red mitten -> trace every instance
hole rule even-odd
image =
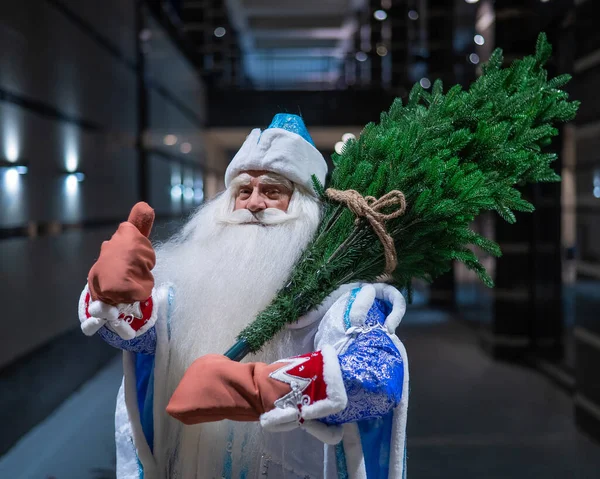
[[[339,441],[339,429],[325,431],[328,427],[315,420],[340,411],[347,405],[347,397],[336,352],[331,346],[325,346],[322,350],[278,361],[269,365],[262,363],[239,363],[219,355],[209,355],[199,358],[189,367],[172,396],[167,407],[167,413],[188,425],[227,419],[241,421],[255,421],[260,419],[262,426],[273,431],[286,431],[300,426],[325,442]]]
[[[99,300],[109,305],[128,304],[147,300],[150,296],[155,282],[151,271],[155,265],[155,253],[148,238],[154,219],[154,211],[147,203],[139,202],[132,209],[127,222],[122,223],[111,239],[102,244],[100,256],[89,272],[88,279],[88,287],[93,301]]]
[[[206,355],[196,360],[187,370],[169,402],[166,409],[168,414],[188,425],[229,419],[239,421],[258,421],[261,415],[275,407],[275,401],[289,393],[291,389],[288,384],[271,378],[270,374],[281,368],[281,364],[247,363],[239,363],[220,355]]]

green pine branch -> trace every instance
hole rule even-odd
[[[453,261],[459,261],[476,272],[486,285],[493,286],[492,280],[469,246],[473,245],[494,256],[500,256],[501,252],[497,244],[469,229],[473,220],[483,212],[494,211],[510,224],[516,221],[515,212],[532,212],[534,207],[522,197],[518,189],[525,184],[560,180],[551,167],[556,155],[545,150],[557,132],[556,125],[573,118],[578,108],[578,102],[569,102],[567,94],[559,88],[571,78],[565,74],[549,80],[544,65],[551,56],[551,48],[544,34],[540,34],[535,54],[516,61],[505,69],[501,50],[496,50],[483,68],[483,73],[466,91],[456,85],[444,93],[442,83],[437,80],[429,93],[416,83],[405,104],[397,98],[389,110],[381,115],[379,122],[367,125],[358,139],[347,142],[341,154],[333,156],[335,167],[328,187],[340,190],[354,189],[366,196],[380,197],[392,190],[401,190],[405,195],[407,207],[403,215],[387,223],[386,229],[393,236],[399,264],[392,275],[392,284],[409,292],[413,279],[430,281],[449,270]],[[294,268],[289,282],[272,303],[239,337],[254,351],[258,350],[288,322],[292,322],[319,304],[342,284],[358,281],[375,282],[385,269],[382,245],[366,220],[356,222],[353,214],[344,206],[328,200],[323,186],[315,180],[315,188],[323,199],[324,213],[318,232]]]

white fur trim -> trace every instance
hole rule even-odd
[[[300,427],[325,444],[333,445],[337,444],[342,440],[343,434],[343,429],[341,426],[327,425],[316,420],[312,420],[306,421]]]
[[[392,437],[389,466],[389,479],[406,479],[405,459],[406,449],[406,432],[408,411],[409,391],[409,370],[407,354],[404,346],[400,340],[394,335],[392,339],[399,351],[403,362],[404,372],[402,391],[402,395],[400,403],[395,409],[393,414]]]
[[[270,128],[263,131],[256,129],[252,130],[238,152],[234,157],[228,167],[225,174],[225,184],[227,188],[234,178],[244,171],[257,170],[269,171],[279,174],[308,191],[315,194],[312,182],[312,174],[324,185],[327,172],[327,164],[322,154],[312,145],[299,135],[280,128]]]
[[[87,317],[86,312],[86,297],[89,293],[89,289],[87,283],[86,284],[80,296],[78,307],[78,314],[80,322],[80,326],[83,333],[87,336],[92,336],[101,328],[106,324],[106,319],[101,317],[94,317],[93,315],[89,318]]]
[[[317,321],[321,321],[327,312],[333,305],[337,301],[345,294],[346,294],[353,289],[360,286],[360,283],[353,283],[349,284],[343,285],[326,298],[317,308],[310,311],[299,318],[297,322],[287,324],[287,329],[300,329],[308,326]]]
[[[325,344],[333,346],[339,356],[349,344],[352,338],[347,334],[346,325],[344,319],[346,314],[349,313],[349,300],[352,289],[362,289],[363,283],[354,283],[347,286],[344,292],[326,312],[320,322],[318,328],[314,341],[314,350],[321,350]]]
[[[105,319],[95,317],[91,317],[85,319],[81,324],[81,329],[85,336],[92,336],[107,323]]]
[[[114,306],[110,305],[99,300],[95,300],[97,301],[93,301],[89,304],[88,311],[91,316],[108,320],[116,320],[119,314],[118,309]]]
[[[135,354],[125,351],[123,353],[124,391],[125,402],[132,429],[133,438],[139,459],[143,466],[144,472],[144,477],[152,478],[156,477],[156,463],[141,427],[140,412],[138,408],[136,384],[135,365]]]
[[[352,326],[363,326],[365,323],[365,319],[374,302],[376,295],[376,291],[372,284],[363,284],[356,296],[349,312],[349,318]]]
[[[86,319],[85,308],[86,307],[85,300],[86,296],[89,291],[87,283],[86,284],[80,296],[78,306],[78,314],[80,322],[81,323],[83,323],[87,318]]]
[[[273,432],[282,432],[291,430],[298,427],[298,411],[296,408],[288,407],[283,409],[277,407],[272,410],[260,416],[260,422],[262,427],[267,430]]]
[[[170,419],[163,408],[167,404],[170,397],[167,395],[166,388],[169,364],[169,346],[170,335],[169,324],[174,306],[170,303],[174,298],[174,289],[172,284],[164,284],[156,287],[155,296],[155,305],[160,304],[159,310],[160,314],[156,324],[156,350],[154,372],[154,400],[153,407],[154,429],[154,446],[153,450],[158,452],[156,454],[158,464],[166,459],[157,451],[166,451],[168,447],[166,443],[165,423]]]
[[[406,302],[404,297],[397,289],[390,285],[383,283],[379,283],[372,285],[376,291],[376,297],[392,304],[392,310],[386,319],[385,324],[390,334],[394,334],[402,319],[406,311]]]
[[[351,423],[343,424],[343,446],[345,455],[348,474],[349,479],[367,479],[366,468],[362,446],[359,429],[357,424],[355,422]]]
[[[321,351],[323,358],[323,378],[326,384],[326,390],[327,398],[306,406],[303,406],[301,416],[304,420],[317,419],[342,411],[346,407],[348,400],[346,390],[343,381],[337,353],[331,345],[325,345]]]

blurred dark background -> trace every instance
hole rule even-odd
[[[302,113],[318,148],[328,157],[350,133],[356,135],[397,97],[405,97],[415,81],[427,89],[436,78],[468,86],[496,46],[504,50],[506,62],[533,52],[538,32],[545,31],[555,49],[548,70],[574,76],[566,90],[583,104],[575,121],[562,126],[553,147],[561,156],[555,164],[563,183],[529,187],[524,194],[537,206],[536,214],[518,216],[517,225],[507,225],[493,216],[482,216],[474,227],[499,242],[505,255],[499,260],[481,257],[495,279],[496,289],[488,290],[460,265],[430,286],[416,284],[417,296],[398,332],[411,358],[412,395],[409,422],[409,473],[412,478],[600,477],[600,234],[600,16],[596,0],[103,0],[26,0],[0,3],[0,305],[0,477],[51,478],[114,477],[113,408],[121,373],[118,353],[96,338],[86,338],[79,330],[75,304],[100,247],[139,199],[148,201],[158,213],[154,239],[167,238],[196,207],[222,189],[225,167],[252,127],[266,127],[276,112]]]

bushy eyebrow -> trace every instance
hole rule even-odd
[[[258,177],[260,183],[264,185],[275,186],[279,186],[286,189],[290,191],[294,191],[293,183],[285,178],[271,174],[266,174]],[[252,176],[246,173],[243,173],[238,176],[232,180],[231,187],[239,190],[241,187],[249,186],[253,178]]]
[[[263,175],[259,177],[260,183],[265,185],[274,186],[279,186],[291,191],[293,190],[292,182],[283,178],[275,178],[271,176],[267,175]]]
[[[248,186],[251,182],[252,178],[249,174],[245,173],[240,175],[233,179],[231,183],[231,187],[238,188],[245,186]]]

